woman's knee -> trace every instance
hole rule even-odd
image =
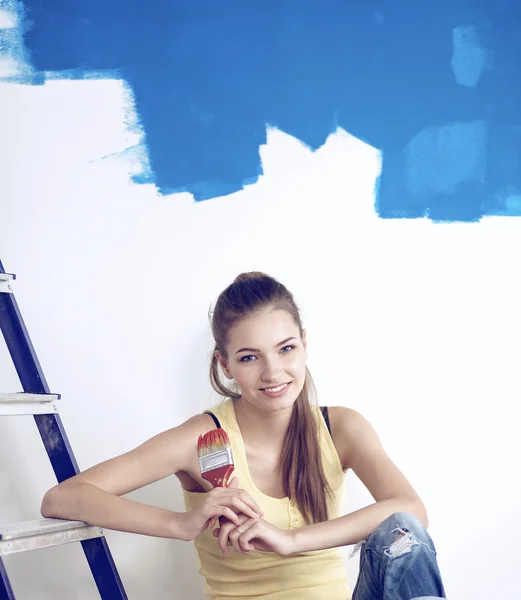
[[[394,528],[399,528],[423,537],[427,532],[419,517],[409,512],[395,512],[388,519],[389,523],[394,525]]]
[[[408,552],[415,545],[427,545],[433,548],[432,540],[426,530],[419,518],[414,514],[407,512],[396,512],[391,515],[376,527],[367,539],[367,545],[386,553],[391,556],[395,556],[401,553]]]
[[[432,539],[420,519],[414,514],[407,512],[397,512],[389,517],[390,534],[384,547],[384,553],[391,558],[395,558],[404,554],[410,553],[415,546],[423,551],[435,554],[436,550]]]

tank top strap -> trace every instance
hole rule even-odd
[[[324,419],[325,423],[330,434],[331,436],[331,428],[330,424],[328,407],[326,406],[321,406],[320,409]]]
[[[213,412],[209,410],[205,410],[203,414],[208,414],[213,420],[216,427],[217,428],[221,428],[221,425],[219,420]]]

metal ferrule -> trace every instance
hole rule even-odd
[[[227,448],[225,449],[205,456],[199,457],[201,473],[205,473],[224,466],[233,465],[233,459],[232,455],[231,448]]]

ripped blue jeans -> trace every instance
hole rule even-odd
[[[373,530],[367,539],[360,543],[360,567],[358,579],[351,600],[425,600],[446,598],[436,558],[436,551],[430,535],[417,517],[407,512],[397,512],[389,517]]]

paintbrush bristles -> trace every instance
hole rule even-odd
[[[217,428],[219,429],[212,430],[201,436],[199,436],[197,447],[198,456],[200,457],[224,450],[230,447],[230,443],[228,435],[222,428]]]

